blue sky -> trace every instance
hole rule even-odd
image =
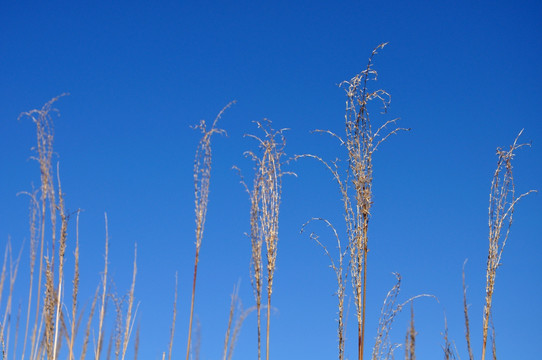
[[[71,93],[57,102],[61,117],[55,117],[55,147],[68,209],[84,209],[80,219],[82,302],[90,299],[101,275],[104,240],[104,211],[109,219],[111,273],[120,292],[129,289],[134,242],[139,245],[137,292],[141,330],[140,359],[158,359],[167,348],[176,270],[179,274],[179,310],[174,355],[182,358],[185,350],[194,252],[193,159],[200,134],[189,127],[202,119],[212,120],[224,105],[235,99],[239,102],[225,113],[219,124],[229,135],[213,138],[213,165],[209,208],[199,267],[196,312],[202,327],[202,360],[220,357],[232,286],[241,281],[241,299],[247,308],[253,304],[249,275],[250,242],[243,234],[249,230],[249,203],[232,165],[250,175],[251,165],[242,154],[257,145],[243,134],[258,132],[252,121],[270,118],[275,128],[288,128],[286,154],[314,153],[330,159],[344,154],[333,139],[309,133],[315,128],[344,133],[344,91],[336,85],[362,71],[373,48],[381,42],[390,42],[374,60],[380,79],[372,86],[389,90],[393,100],[388,114],[373,116],[375,124],[397,117],[413,131],[392,137],[374,156],[374,206],[370,226],[367,343],[372,346],[382,301],[394,282],[392,271],[403,275],[402,300],[421,293],[435,294],[440,302],[424,298],[415,303],[418,359],[440,358],[445,309],[451,336],[463,358],[467,357],[463,333],[461,267],[466,258],[474,352],[479,357],[487,248],[487,214],[489,187],[496,162],[495,148],[509,145],[524,127],[522,139],[533,147],[519,150],[514,165],[518,192],[542,188],[542,71],[540,67],[542,5],[536,1],[513,2],[501,1],[378,2],[352,1],[273,1],[48,2],[4,1],[0,8],[0,165],[4,170],[0,180],[0,245],[10,236],[16,250],[28,235],[28,203],[15,194],[39,182],[39,167],[31,158],[36,133],[30,120],[16,121],[21,112],[36,108],[60,93]],[[311,217],[327,217],[343,232],[341,205],[337,188],[322,166],[306,159],[287,167],[299,176],[284,178],[273,314],[271,325],[271,356],[276,359],[303,358],[326,359],[336,357],[334,277],[321,250],[298,230]],[[499,358],[535,359],[539,354],[541,310],[541,194],[533,194],[519,203],[511,235],[497,277],[494,312]],[[246,320],[233,358],[252,359],[256,356],[255,315]],[[356,351],[353,304],[348,322],[347,356],[352,360]],[[403,342],[409,316],[407,311],[398,318],[391,336],[394,342]],[[16,290],[24,294],[28,278],[25,255]],[[332,241],[324,227],[313,226],[323,241]],[[69,240],[74,241],[75,227],[71,223]]]

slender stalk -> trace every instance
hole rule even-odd
[[[344,273],[343,264],[344,257],[348,250],[343,251],[341,247],[341,242],[337,232],[333,225],[326,219],[322,218],[313,218],[303,225],[301,229],[302,234],[308,224],[316,220],[324,222],[332,231],[335,237],[339,254],[338,263],[334,260],[327,248],[319,239],[318,235],[312,233],[308,236],[317,243],[322,248],[329,259],[331,264],[330,266],[335,273],[338,286],[336,294],[338,298],[338,320],[337,318],[338,326],[337,332],[338,342],[338,348],[339,352],[338,356],[339,360],[344,360],[345,340],[344,304],[346,276],[348,276]]]
[[[76,328],[77,304],[77,300],[79,284],[79,216],[80,212],[78,210],[76,220],[76,246],[74,254],[74,274],[72,296],[72,319],[70,335],[69,342],[69,359],[74,360],[74,343],[77,330],[78,326]]]
[[[192,290],[191,301],[190,313],[189,326],[188,339],[187,344],[186,359],[189,360],[189,357],[191,345],[191,337],[194,308],[195,292],[196,288],[197,272],[197,268],[199,256],[199,251],[196,251],[193,280]],[[164,355],[165,357],[165,352]]]
[[[522,194],[516,198],[515,193],[514,179],[512,172],[512,160],[514,156],[514,151],[530,144],[518,144],[518,141],[523,131],[522,129],[508,150],[497,148],[497,166],[493,178],[489,198],[489,247],[486,274],[486,289],[485,304],[483,314],[483,331],[482,354],[481,360],[485,360],[489,324],[491,316],[492,300],[495,284],[496,272],[501,263],[501,257],[509,235],[513,219],[513,214],[515,206],[520,199],[534,191],[532,190]]]
[[[135,314],[133,309],[134,303],[134,297],[136,280],[137,268],[137,244],[134,245],[134,250],[133,274],[131,287],[128,296],[128,308],[126,312],[126,317],[124,326],[124,330],[122,348],[122,354],[121,359],[124,360],[131,335],[135,321]],[[132,321],[132,316],[134,318]]]
[[[175,290],[174,299],[173,310],[172,323],[170,333],[170,339],[168,351],[168,360],[171,360],[172,354],[172,350],[174,337],[176,321],[177,313],[177,303],[178,281],[178,275],[176,271],[175,278]],[[139,327],[138,330],[139,332]]]
[[[60,241],[59,248],[59,258],[58,291],[56,295],[56,307],[55,330],[53,349],[53,360],[56,360],[57,354],[57,346],[60,315],[61,311],[60,307],[62,302],[63,288],[64,262],[67,237],[67,233],[68,217],[65,213],[64,202],[64,194],[62,193],[59,172],[59,168],[57,165],[57,171],[59,204],[58,207],[60,211],[61,221]],[[71,321],[74,322],[75,318]]]
[[[266,359],[269,360],[270,342],[270,335],[269,337],[270,331],[270,314],[271,300],[271,296],[269,293],[268,297],[267,306],[267,320],[266,327],[267,325],[266,332]]]
[[[278,236],[279,212],[281,198],[282,180],[281,158],[284,154],[285,140],[283,133],[285,129],[277,131],[272,129],[268,119],[264,124],[255,122],[264,132],[266,137],[262,139],[253,135],[246,135],[258,141],[261,155],[259,156],[250,151],[245,153],[256,163],[255,170],[254,188],[251,194],[251,225],[252,263],[254,268],[253,281],[257,303],[259,298],[262,278],[260,271],[262,244],[266,244],[267,276],[267,312],[266,335],[266,359],[269,360],[270,334],[271,298],[276,264]]]
[[[97,345],[95,349],[95,360],[98,360],[100,357],[103,341],[103,326],[105,315],[106,310],[107,286],[108,264],[108,247],[109,243],[108,234],[108,227],[107,214],[104,214],[105,220],[105,237],[106,241],[105,246],[104,267],[104,271],[102,277],[102,289],[101,304],[99,316],[98,339]]]
[[[22,351],[21,360],[25,360],[25,353],[27,345],[28,329],[29,329],[32,300],[34,275],[36,255],[36,246],[37,242],[36,233],[36,219],[39,209],[39,204],[36,195],[37,191],[33,191],[30,193],[26,193],[30,198],[30,234],[30,262],[29,266],[30,274],[27,310],[25,331],[24,340]]]
[[[467,344],[468,352],[469,356],[469,360],[474,360],[471,344],[470,327],[467,299],[467,288],[465,282],[465,266],[467,262],[467,260],[466,259],[463,265],[462,277],[463,293],[463,303],[465,323],[465,336]]]
[[[187,345],[186,352],[186,360],[189,360],[191,345],[191,338],[195,299],[196,286],[199,255],[206,217],[208,202],[211,168],[212,153],[211,148],[211,138],[214,133],[224,134],[225,131],[216,127],[217,122],[221,117],[225,110],[236,102],[231,102],[223,108],[217,116],[212,124],[211,128],[207,130],[205,121],[201,120],[199,125],[196,128],[200,130],[203,135],[199,143],[196,153],[194,164],[195,203],[196,239],[196,245],[192,291]]]
[[[372,191],[373,173],[372,161],[373,155],[381,143],[387,140],[390,136],[407,129],[403,128],[388,129],[389,125],[395,124],[396,119],[386,121],[374,132],[369,115],[369,104],[374,100],[380,101],[385,111],[390,104],[390,95],[384,90],[369,91],[368,82],[377,79],[377,73],[372,66],[374,55],[387,44],[383,42],[374,49],[364,70],[348,81],[344,81],[341,85],[345,90],[347,98],[345,113],[345,139],[328,130],[314,130],[319,133],[325,133],[339,140],[340,145],[346,147],[348,166],[344,169],[340,169],[338,160],[329,163],[317,155],[308,154],[297,156],[313,158],[321,162],[332,174],[334,179],[339,186],[344,208],[344,216],[348,238],[349,264],[355,304],[358,335],[357,358],[362,360],[364,355],[364,348],[366,317],[367,278],[368,238],[368,227],[373,201]]]

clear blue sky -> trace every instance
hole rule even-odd
[[[220,358],[232,286],[241,280],[241,298],[246,307],[254,304],[249,277],[249,201],[232,166],[240,166],[248,176],[251,166],[242,153],[255,147],[255,142],[242,136],[257,131],[252,121],[270,118],[277,129],[287,127],[287,154],[316,153],[330,159],[342,154],[332,139],[308,133],[315,128],[344,132],[344,91],[336,86],[362,70],[372,49],[381,42],[390,42],[374,61],[380,76],[377,85],[393,94],[390,113],[374,117],[375,124],[396,117],[413,131],[391,138],[374,157],[374,206],[370,226],[367,342],[372,347],[382,301],[394,282],[392,271],[403,275],[402,299],[421,293],[435,294],[441,303],[426,298],[415,302],[418,359],[442,358],[443,308],[447,314],[450,333],[463,359],[467,357],[462,314],[461,266],[466,258],[474,352],[479,357],[487,248],[487,214],[489,187],[496,161],[495,148],[509,145],[521,129],[533,148],[520,150],[514,162],[517,191],[542,190],[542,24],[542,4],[538,1],[383,1],[261,1],[56,2],[3,1],[0,5],[0,195],[0,245],[11,236],[16,250],[28,235],[27,200],[15,195],[39,182],[39,167],[30,159],[36,136],[32,122],[16,120],[21,112],[36,108],[63,91],[72,94],[57,103],[55,144],[68,210],[84,209],[80,221],[82,303],[89,300],[100,278],[104,241],[104,211],[109,216],[111,273],[120,292],[126,291],[130,284],[133,247],[137,241],[139,253],[136,298],[141,302],[137,316],[141,327],[140,359],[159,359],[168,344],[175,271],[179,273],[179,312],[173,357],[184,357],[194,254],[193,157],[200,134],[189,127],[202,119],[211,120],[229,100],[239,100],[219,122],[229,136],[213,138],[214,154],[209,208],[200,261],[195,309],[202,327],[202,359]],[[274,359],[333,359],[336,355],[334,277],[321,250],[298,230],[311,217],[328,217],[341,232],[344,228],[339,193],[329,174],[320,165],[305,159],[288,168],[299,176],[284,179],[271,335],[271,354]],[[533,194],[521,202],[497,278],[494,309],[498,354],[501,359],[534,359],[539,357],[542,287],[541,194]],[[255,315],[246,319],[234,357],[240,360],[256,358]],[[356,351],[353,303],[348,322],[347,356],[353,360]],[[392,331],[393,342],[403,342],[409,311],[399,317]],[[24,295],[28,278],[26,251],[16,289]],[[323,241],[332,241],[324,228],[315,226]],[[69,238],[73,246],[75,229],[72,221]]]

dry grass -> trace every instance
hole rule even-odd
[[[260,320],[262,287],[264,278],[262,257],[263,245],[265,243],[267,294],[266,349],[266,359],[269,360],[270,352],[270,322],[271,300],[273,289],[274,273],[276,265],[278,238],[279,214],[282,190],[282,177],[286,174],[282,170],[285,142],[284,134],[285,128],[277,131],[272,129],[270,121],[266,120],[262,122],[256,122],[258,128],[265,132],[263,138],[253,135],[246,135],[258,141],[259,147],[259,153],[248,151],[244,153],[253,160],[255,165],[254,185],[252,191],[248,190],[251,202],[251,211],[250,218],[251,224],[252,268],[252,282],[255,294],[258,320],[258,359],[261,359],[261,324]]]
[[[373,201],[372,189],[373,175],[373,156],[378,147],[392,135],[410,129],[402,128],[396,128],[387,132],[388,127],[396,123],[397,119],[386,121],[374,131],[370,114],[370,106],[373,101],[379,101],[384,112],[388,109],[391,97],[387,92],[381,89],[375,90],[370,90],[368,82],[377,80],[377,73],[373,66],[374,56],[388,44],[383,42],[374,49],[364,70],[348,81],[344,81],[341,85],[345,90],[347,98],[345,116],[345,139],[330,130],[316,130],[315,132],[328,134],[337,139],[346,148],[348,165],[343,173],[340,168],[338,160],[328,162],[319,156],[311,154],[302,155],[297,158],[305,157],[313,158],[321,162],[332,174],[339,187],[344,209],[344,215],[348,240],[349,263],[355,303],[358,334],[358,360],[362,360],[364,353],[367,283],[368,227]]]
[[[213,134],[224,134],[225,131],[216,127],[218,121],[226,110],[236,102],[231,102],[223,108],[217,116],[209,129],[207,129],[205,120],[201,120],[197,127],[203,134],[198,146],[195,157],[194,166],[195,204],[196,238],[196,243],[193,281],[189,323],[186,356],[186,360],[189,360],[191,345],[191,338],[196,286],[198,262],[199,262],[199,255],[204,229],[208,204],[209,189],[211,173],[212,156],[211,139]]]
[[[51,115],[56,112],[54,105],[62,95],[48,102],[40,109],[23,113],[20,117],[32,120],[36,126],[37,142],[35,150],[40,172],[40,188],[25,193],[30,198],[29,219],[30,240],[29,253],[29,286],[27,302],[18,308],[14,332],[11,327],[13,295],[22,251],[15,257],[9,241],[6,247],[0,278],[0,305],[4,288],[9,291],[0,325],[0,339],[3,359],[20,357],[24,360],[85,359],[89,350],[95,360],[104,358],[127,359],[138,308],[135,296],[137,268],[137,246],[135,246],[131,285],[125,296],[114,293],[109,268],[109,239],[107,214],[105,214],[105,242],[104,267],[88,313],[79,309],[80,276],[79,263],[79,214],[78,210],[74,245],[68,233],[70,216],[65,204],[66,195],[62,190],[58,163],[55,182],[52,174],[53,158],[54,128]],[[311,222],[322,222],[330,229],[339,254],[328,251],[327,243],[314,233],[309,236],[323,249],[329,260],[337,282],[338,360],[346,359],[346,323],[348,316],[344,310],[347,278],[351,280],[357,320],[357,359],[363,359],[365,343],[368,254],[369,250],[368,232],[373,202],[373,154],[385,140],[405,128],[389,129],[398,119],[385,121],[374,130],[369,110],[375,100],[386,111],[391,97],[385,90],[370,90],[369,84],[378,77],[373,67],[374,56],[387,44],[381,44],[374,49],[364,70],[341,85],[346,91],[345,132],[344,139],[329,130],[315,130],[334,136],[347,151],[343,168],[339,161],[327,162],[323,157],[309,154],[298,156],[316,159],[328,169],[339,186],[344,213],[347,242],[342,243],[338,232],[328,219],[313,218],[301,227],[302,233]],[[222,354],[223,360],[231,360],[242,325],[248,314],[255,309],[257,316],[257,359],[262,359],[262,307],[266,310],[265,359],[270,360],[270,324],[272,297],[278,250],[280,205],[282,197],[282,183],[285,145],[284,130],[275,131],[268,120],[256,123],[263,136],[247,135],[258,142],[258,151],[245,152],[254,162],[254,175],[251,189],[242,180],[250,200],[251,279],[254,292],[255,306],[244,310],[236,287],[233,291]],[[526,145],[518,143],[521,131],[509,149],[497,149],[497,165],[492,181],[489,199],[489,244],[482,328],[482,360],[485,359],[489,339],[493,359],[497,358],[496,341],[492,315],[492,307],[496,275],[510,231],[515,207],[519,200],[533,191],[516,196],[512,171],[512,161],[516,150]],[[211,144],[212,135],[225,133],[216,124],[231,103],[217,115],[210,127],[202,120],[197,127],[202,134],[194,160],[195,226],[196,244],[186,352],[186,359],[199,359],[201,346],[199,323],[193,341],[192,336],[198,266],[208,207],[212,157]],[[390,332],[395,318],[407,304],[411,303],[411,317],[405,340],[405,360],[416,360],[416,334],[412,301],[427,294],[419,295],[402,302],[397,301],[402,278],[396,273],[397,283],[388,293],[383,303],[371,356],[372,360],[392,359],[398,345],[391,342]],[[463,304],[466,339],[469,359],[473,360],[465,272],[463,267]],[[177,278],[176,274],[172,319],[167,354],[162,352],[162,358],[171,360],[177,316]],[[449,339],[446,318],[443,349],[445,359],[456,359],[457,351]],[[72,284],[66,279],[71,271],[66,265],[66,251],[74,246]],[[137,328],[134,344],[134,359],[138,357],[141,335]],[[24,325],[24,339],[18,353],[20,319]],[[84,320],[86,324],[82,340],[78,339],[79,326]],[[107,314],[108,302],[114,306],[114,314]],[[93,349],[87,349],[92,337]]]
[[[530,145],[517,143],[523,131],[523,129],[518,135],[511,146],[507,150],[500,148],[497,149],[497,165],[492,181],[489,199],[489,248],[486,272],[486,293],[483,317],[483,329],[482,360],[485,359],[488,331],[490,321],[493,295],[495,286],[496,271],[501,264],[502,253],[508,239],[513,219],[513,215],[515,207],[519,200],[534,190],[522,194],[516,197],[515,192],[514,180],[512,170],[512,161],[515,151],[524,146]]]
[[[4,342],[4,357],[38,360],[44,359],[53,360],[60,358],[75,359],[76,341],[79,326],[83,319],[84,312],[78,310],[80,281],[79,276],[79,210],[77,216],[74,256],[73,279],[71,285],[71,304],[65,303],[64,298],[69,289],[69,284],[66,280],[66,253],[70,244],[68,231],[71,214],[66,211],[65,196],[61,186],[59,165],[57,163],[56,185],[52,176],[53,160],[54,128],[51,115],[57,111],[53,106],[64,94],[49,101],[40,110],[32,110],[21,114],[19,118],[29,118],[36,126],[37,142],[35,159],[39,164],[41,184],[38,189],[24,193],[30,197],[30,213],[29,282],[27,302],[24,307],[26,314],[22,315],[24,323],[24,339],[18,355],[17,350],[19,326],[22,308],[20,305],[17,315],[14,340],[10,341],[11,321],[13,288],[17,274],[20,254],[15,262],[11,255],[11,244],[7,245],[0,285],[0,298],[6,275],[9,270],[9,293],[2,322],[2,338]],[[98,326],[98,338],[93,350],[95,359],[100,359],[106,330],[105,319],[107,298],[112,295],[108,293],[108,250],[107,219],[106,215],[106,249],[104,271],[102,275],[101,296],[97,290],[87,317],[85,332],[81,340],[79,360],[85,359],[93,325],[93,317],[98,298],[101,302]],[[127,307],[121,312],[122,324],[121,341],[116,344],[116,357],[124,359],[135,317],[134,298],[136,267],[136,260],[134,257],[134,269],[132,286],[127,297]],[[13,342],[13,349],[8,348]]]

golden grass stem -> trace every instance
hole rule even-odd
[[[271,128],[271,122],[265,118],[264,123],[256,122],[259,128],[263,130],[266,135],[263,139],[253,135],[245,135],[258,141],[261,154],[261,157],[248,150],[245,155],[251,158],[255,163],[254,189],[249,193],[251,198],[251,226],[252,260],[253,270],[252,279],[259,314],[261,291],[261,281],[263,281],[261,253],[264,242],[266,246],[267,274],[267,312],[266,335],[266,359],[269,360],[271,303],[271,299],[276,262],[278,237],[279,211],[281,199],[282,179],[283,174],[281,159],[284,154],[285,140],[283,133],[286,129],[276,131]],[[260,317],[258,314],[258,323]],[[258,347],[260,348],[260,341]]]
[[[39,204],[36,197],[36,191],[24,193],[30,197],[30,222],[29,226],[30,230],[30,262],[29,267],[30,275],[27,305],[27,310],[25,330],[23,346],[22,351],[21,360],[25,360],[25,353],[27,345],[27,339],[30,320],[31,305],[32,303],[34,271],[36,256],[36,245],[37,241],[36,236],[36,217],[39,210]]]
[[[135,314],[131,313],[133,312],[134,298],[136,280],[137,268],[137,244],[134,245],[134,250],[133,274],[131,287],[129,292],[128,301],[128,308],[126,314],[124,329],[122,351],[122,355],[121,359],[124,360],[126,353],[128,345],[129,340],[132,332],[135,319]],[[134,316],[134,320],[132,320],[133,314]]]
[[[106,309],[107,287],[108,263],[108,250],[109,246],[108,227],[107,213],[104,214],[105,222],[105,246],[104,267],[104,271],[102,275],[102,290],[101,303],[99,317],[98,337],[98,341],[95,350],[95,360],[99,359],[102,347],[103,339],[103,327]]]
[[[199,124],[196,128],[200,130],[203,135],[200,141],[196,152],[194,164],[195,203],[196,227],[196,245],[192,291],[187,345],[186,352],[186,360],[189,360],[191,345],[191,338],[194,309],[197,275],[197,271],[199,259],[199,253],[203,236],[207,210],[211,170],[211,162],[212,158],[211,139],[212,135],[216,133],[224,135],[225,131],[216,127],[218,121],[226,109],[233,105],[236,101],[232,101],[221,110],[208,130],[207,130],[205,121],[201,120]]]
[[[525,196],[536,191],[532,190],[515,197],[515,191],[514,180],[512,170],[512,161],[515,151],[524,146],[529,146],[529,144],[519,144],[518,141],[523,131],[522,129],[508,150],[497,148],[497,166],[493,178],[490,191],[489,202],[489,247],[486,271],[486,292],[484,309],[483,314],[483,329],[482,352],[481,360],[485,360],[489,324],[491,315],[492,301],[495,284],[496,272],[501,263],[502,254],[508,238],[513,220],[513,215],[516,204]]]
[[[53,346],[53,360],[56,360],[57,356],[57,346],[59,327],[59,323],[63,293],[64,262],[67,238],[67,233],[68,217],[65,213],[64,200],[64,194],[62,193],[59,172],[59,167],[57,164],[57,170],[58,192],[59,202],[58,207],[60,212],[61,220],[60,240],[59,247],[59,260],[58,283],[58,291],[56,295],[56,305],[55,332]]]
[[[74,273],[72,295],[72,318],[70,335],[69,342],[69,359],[74,360],[74,348],[73,350],[77,329],[76,325],[77,309],[77,300],[79,284],[79,217],[80,213],[78,210],[76,217],[76,245],[74,255]]]

